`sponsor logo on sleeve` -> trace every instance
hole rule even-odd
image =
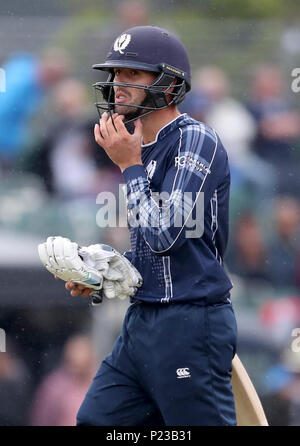
[[[190,168],[195,169],[198,171],[203,171],[208,174],[212,173],[211,172],[211,171],[208,167],[204,165],[204,163],[194,158],[189,155],[184,155],[175,157],[175,167],[186,167]]]

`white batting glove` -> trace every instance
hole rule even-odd
[[[38,246],[39,257],[49,272],[65,281],[72,281],[101,292],[95,291],[90,295],[95,302],[101,302],[103,295],[110,299],[117,297],[121,299],[132,296],[136,293],[138,287],[142,286],[142,278],[140,274],[132,264],[122,255],[108,245],[102,244],[97,244],[86,247],[79,247],[77,243],[72,242],[67,238],[58,236],[56,237],[48,237],[46,241]]]
[[[61,237],[48,237],[47,241],[38,245],[38,251],[41,260],[49,272],[65,281],[72,281],[84,285],[89,288],[97,290],[102,288],[103,282],[103,273],[108,270],[108,259],[103,259],[99,262],[92,247],[90,254],[85,248],[81,254],[77,243],[72,242],[67,238]]]
[[[125,299],[135,295],[138,288],[142,285],[143,281],[141,276],[137,269],[128,261],[128,259],[109,246],[101,244],[102,245],[95,245],[101,247],[101,249],[113,250],[114,254],[109,261],[109,269],[103,275],[104,280],[103,283],[103,294],[110,299],[114,298]]]

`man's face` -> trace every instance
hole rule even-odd
[[[126,104],[141,105],[146,96],[145,90],[131,87],[119,86],[114,86],[115,100],[116,105],[115,108],[115,112],[126,116],[135,113],[138,109],[135,107],[131,107],[121,104]],[[135,84],[138,85],[149,85],[153,83],[157,75],[151,72],[139,70],[124,68],[115,68],[114,71],[115,76],[114,79],[115,82]]]

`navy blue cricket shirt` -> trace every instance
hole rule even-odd
[[[232,285],[223,267],[223,257],[228,238],[228,228],[230,173],[227,154],[216,132],[210,127],[184,114],[178,117],[160,130],[154,142],[142,146],[142,165],[136,165],[126,168],[123,174],[127,187],[127,198],[128,220],[131,242],[131,251],[125,255],[140,272],[143,278],[143,285],[138,291],[133,300],[161,303],[182,302],[202,303],[205,298],[207,302],[229,298]]]

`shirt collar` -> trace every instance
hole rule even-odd
[[[186,113],[180,115],[173,120],[171,121],[159,130],[154,141],[151,142],[146,144],[142,144],[142,149],[145,148],[152,146],[152,145],[157,143],[158,141],[162,139],[170,132],[175,128],[178,126],[179,122],[180,122],[186,117]]]

